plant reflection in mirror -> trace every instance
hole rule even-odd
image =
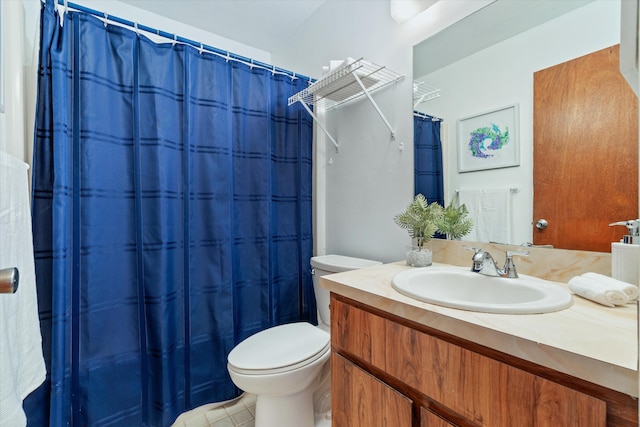
[[[473,221],[468,216],[468,210],[465,204],[459,205],[459,195],[457,194],[443,210],[442,215],[437,219],[435,224],[439,233],[446,234],[447,238],[451,240],[457,240],[470,233],[473,227]]]
[[[446,208],[444,208],[436,202],[429,204],[424,195],[418,194],[404,212],[395,216],[393,221],[399,226],[407,230],[412,239],[415,239],[417,247],[422,247],[433,238],[436,232],[446,234],[449,239],[459,239],[469,233],[473,226],[473,222],[468,216],[468,208],[463,204],[459,206],[458,195],[454,197]]]

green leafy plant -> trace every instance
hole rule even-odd
[[[416,239],[417,246],[421,247],[432,239],[436,232],[446,234],[448,239],[459,239],[469,233],[473,227],[473,222],[468,216],[468,208],[463,204],[459,206],[458,196],[454,197],[446,208],[444,208],[436,202],[429,204],[424,195],[418,194],[404,212],[395,216],[394,221],[397,225],[407,230],[412,239]]]
[[[442,214],[436,221],[435,224],[438,232],[446,234],[448,239],[459,239],[469,233],[473,227],[473,221],[468,217],[468,208],[463,204],[458,206],[458,195],[456,194],[447,207],[443,209]]]
[[[404,212],[395,216],[394,221],[397,225],[407,230],[412,239],[416,239],[417,246],[421,247],[430,240],[438,229],[436,224],[443,213],[443,207],[436,202],[429,204],[426,199],[422,194],[418,194]]]

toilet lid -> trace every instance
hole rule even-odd
[[[249,337],[237,345],[230,353],[228,357],[228,364],[237,371],[246,373],[272,371],[280,372],[294,369],[307,364],[323,355],[330,348],[330,337],[328,333],[306,322],[301,322],[282,325],[270,328],[255,334]]]
[[[340,255],[331,254],[329,255],[324,255],[312,257],[310,260],[310,264],[315,268],[329,272],[336,273],[359,269],[381,264],[381,262],[371,260]]]

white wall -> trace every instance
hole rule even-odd
[[[442,89],[442,97],[420,105],[420,110],[445,119],[443,124],[448,134],[445,169],[449,172],[446,192],[450,197],[457,188],[502,188],[507,186],[520,188],[520,192],[513,195],[514,218],[512,244],[531,242],[533,237],[532,219],[533,211],[533,76],[534,72],[619,43],[620,39],[620,2],[608,0],[599,0],[541,25],[420,78],[432,86]],[[473,172],[457,173],[456,123],[458,119],[515,103],[519,103],[520,117],[519,137],[521,163],[519,167]]]
[[[328,112],[326,124],[340,145],[340,152],[336,154],[332,145],[319,134],[316,155],[317,176],[315,197],[318,207],[314,213],[320,225],[314,234],[317,254],[332,253],[369,258],[387,262],[403,259],[406,245],[411,244],[408,234],[394,224],[393,217],[404,210],[413,197],[412,51],[413,45],[490,2],[473,0],[450,2],[440,2],[413,20],[401,26],[392,20],[389,13],[389,2],[382,0],[326,1],[302,27],[292,35],[290,43],[279,50],[272,52],[274,64],[319,78],[323,66],[333,59],[364,58],[406,76],[404,80],[374,94],[374,98],[396,132],[396,140],[392,141],[388,130],[366,98]],[[404,151],[397,149],[400,143],[404,143]]]
[[[26,162],[28,157],[27,135],[24,75],[24,69],[27,62],[25,51],[24,24],[24,14],[20,1],[3,1],[1,6],[2,20],[0,26],[2,45],[2,56],[0,65],[2,69],[0,74],[2,78],[0,82],[3,86],[2,97],[2,103],[5,111],[0,112],[0,149]]]

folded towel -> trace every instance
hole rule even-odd
[[[596,273],[589,272],[582,275],[582,276],[603,282],[613,289],[619,290],[627,294],[629,298],[629,302],[635,301],[639,295],[639,290],[637,286],[600,274]]]
[[[611,287],[604,282],[587,277],[581,276],[577,276],[568,281],[568,286],[571,291],[580,296],[609,307],[613,307],[617,305],[624,305],[629,302],[629,297],[625,292]]]

